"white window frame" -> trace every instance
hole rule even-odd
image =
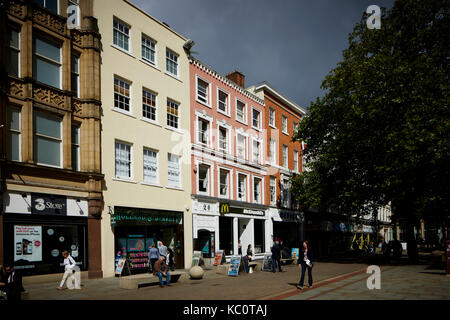
[[[10,23],[9,28],[12,29],[18,33],[18,43],[19,47],[17,48],[10,45],[10,43],[8,44],[9,50],[17,51],[18,53],[18,59],[17,64],[18,62],[18,68],[17,73],[18,71],[17,77],[20,78],[21,78],[21,27],[15,25],[11,25]]]
[[[18,147],[18,152],[19,158],[16,160],[11,157],[9,157],[13,155],[8,155],[8,159],[12,160],[13,161],[22,161],[21,153],[21,149],[22,141],[21,142],[22,136],[22,125],[21,120],[22,122],[22,116],[21,111],[22,113],[22,108],[18,106],[11,105],[7,105],[7,113],[8,111],[13,109],[18,112],[19,116],[19,130],[13,129],[11,128],[9,122],[7,125],[7,131],[8,129],[7,136],[8,142],[12,144],[10,137],[13,135],[10,133],[14,133],[18,135],[19,146]]]
[[[116,107],[115,103],[116,101],[115,96],[114,96],[113,97],[113,110],[129,115],[132,115],[132,88],[132,82],[128,80],[117,75],[114,75],[113,80],[113,95],[115,95],[116,91],[114,89],[115,83],[114,83],[116,79],[119,81],[123,82],[129,86],[129,97],[127,97],[119,92],[117,92],[118,95],[125,97],[129,99],[128,104],[128,110],[123,109],[119,107]]]
[[[275,129],[276,129],[276,113],[275,109],[274,109],[270,107],[269,108],[269,126]],[[271,123],[271,119],[270,114],[271,116],[271,111],[273,111],[273,123]]]
[[[72,170],[76,171],[80,171],[81,169],[81,159],[80,155],[81,155],[80,151],[81,145],[81,124],[76,124],[72,123],[72,127],[76,127],[77,133],[78,133],[79,141],[76,143],[73,142],[73,138],[71,135],[71,156],[73,159],[73,147],[76,147],[77,153],[77,155],[76,153],[78,167],[77,168],[73,168],[72,166]],[[73,163],[73,160],[71,159],[72,160],[71,163]]]
[[[166,126],[169,128],[178,130],[180,126],[180,103],[179,103],[174,100],[167,97],[166,102]],[[176,105],[177,107],[178,114],[176,116],[168,112],[167,109],[169,103]],[[176,117],[177,121],[176,120],[177,126],[178,127],[175,127],[171,125],[169,125],[169,115],[173,116],[171,117]]]
[[[197,170],[196,179],[197,194],[203,195],[212,196],[213,188],[214,184],[213,173],[213,168],[214,168],[213,164],[208,162],[202,161],[196,161],[196,166]],[[208,184],[206,189],[208,190],[204,191],[200,191],[200,167],[207,167],[207,173],[206,177]]]
[[[113,40],[112,42],[114,47],[118,48],[118,49],[128,53],[131,53],[132,49],[131,32],[130,33],[131,27],[132,26],[122,20],[114,16],[113,19],[113,32],[112,34]],[[117,44],[114,43],[114,31],[116,31],[128,38],[128,49],[126,49]],[[128,30],[128,34],[119,30],[119,29],[114,27],[114,22],[116,22],[120,25],[127,28]]]
[[[288,168],[289,166],[289,160],[288,153],[289,148],[288,145],[283,144],[282,154],[282,158],[283,162],[282,165],[284,168]],[[286,153],[285,151],[286,149]]]
[[[248,124],[247,117],[247,103],[240,99],[236,97],[235,102],[235,107],[236,113],[235,111],[236,121],[246,125]],[[238,117],[238,101],[244,104],[243,117],[245,119],[241,120]]]
[[[299,123],[295,121],[293,121],[293,135],[294,135],[296,130],[298,127]]]
[[[252,161],[258,164],[262,164],[262,157],[263,151],[262,153],[263,148],[262,143],[262,139],[256,138],[252,138]],[[255,151],[254,149],[255,145],[255,141],[258,145],[259,143],[259,153],[257,159],[255,159]]]
[[[35,154],[34,156],[36,164],[49,167],[58,168],[63,168],[64,161],[63,156],[63,142],[64,138],[63,133],[64,132],[63,127],[63,119],[56,115],[50,115],[44,112],[37,111],[35,112],[34,113],[34,117],[33,122],[34,128],[33,143],[36,144],[36,141],[37,137],[41,137],[49,140],[58,141],[60,142],[60,165],[58,166],[53,165],[49,164],[41,163],[37,161],[37,146],[35,146],[33,151]],[[61,138],[59,139],[49,136],[41,134],[36,133],[36,117],[38,114],[43,115],[41,116],[57,119],[61,120],[60,121],[60,134]]]
[[[81,59],[81,55],[78,53],[76,53],[72,52],[71,55],[76,57],[78,60],[78,64],[77,62],[78,68],[78,70],[74,71],[72,69],[72,61],[71,64],[71,76],[74,75],[78,76],[77,77],[77,92],[75,93],[77,98],[80,98],[80,75],[81,65],[80,67]],[[71,78],[71,85],[72,87],[72,76]],[[71,87],[71,93],[72,91],[73,92]]]
[[[159,115],[158,112],[158,95],[155,91],[145,88],[147,87],[142,87],[142,100],[141,98],[142,104],[142,114],[141,119],[147,122],[158,124]],[[155,96],[155,107],[154,105],[155,113],[155,118],[154,120],[145,116],[144,115],[144,105],[149,107],[152,108],[153,108],[153,106],[146,104],[145,104],[143,99],[144,91],[151,94]]]
[[[179,78],[179,65],[178,61],[179,55],[174,51],[168,48],[166,48],[166,72],[171,75],[177,78]],[[167,67],[167,62],[169,61],[175,64],[176,68],[176,74],[169,71]],[[176,61],[171,58],[170,55],[171,54],[175,56],[176,56]],[[167,56],[168,54],[169,52],[169,57]]]
[[[223,153],[230,153],[231,147],[231,126],[228,125],[217,121],[217,150],[218,150]],[[221,147],[220,142],[220,128],[225,129],[226,131],[226,148],[224,151]]]
[[[178,186],[170,185],[169,182],[169,178],[167,181],[167,188],[172,189],[182,189],[182,173],[180,161],[181,160],[181,156],[176,154],[168,153],[168,160],[167,175],[169,172],[169,166],[170,162],[169,159],[169,155],[176,157],[177,157],[178,163],[179,178],[179,182]]]
[[[254,175],[253,176],[253,192],[252,194],[253,202],[259,204],[264,204],[264,178],[260,176]],[[255,182],[256,179],[260,181],[260,198],[258,202],[255,198],[256,185]]]
[[[240,131],[237,131],[236,134],[236,158],[241,159],[239,160],[245,161],[248,159],[248,155],[247,153],[249,148],[248,145],[248,135]],[[239,151],[238,153],[239,143],[239,136],[245,137],[244,138],[244,158],[239,157]]]
[[[282,115],[282,133],[289,135],[288,134],[288,117],[284,115]]]
[[[196,100],[197,102],[210,108],[212,108],[212,102],[211,104],[212,98],[212,88],[211,90],[212,85],[211,82],[197,75],[196,76]],[[204,82],[207,86],[206,91],[207,98],[206,96],[206,102],[200,100],[199,95],[199,81],[200,81]]]
[[[53,43],[54,44],[58,44],[59,46],[59,52],[60,62],[57,61],[50,58],[37,53],[36,49],[33,44],[33,56],[39,57],[41,59],[51,64],[59,66],[59,84],[58,89],[62,90],[62,64],[63,66],[62,46],[59,42],[48,38],[39,33],[37,34],[33,34],[33,41],[35,41],[37,37],[38,38],[46,40]],[[38,75],[33,72],[33,78],[37,81],[38,81],[36,76]],[[34,65],[38,62],[34,61],[33,62],[33,71],[34,71],[35,66]],[[43,84],[54,87],[52,85],[45,83]],[[36,58],[34,57],[34,59],[38,59]]]
[[[287,177],[283,177],[281,180],[281,200],[282,207],[289,208],[291,207],[291,193],[288,191],[290,187],[289,179]],[[286,193],[287,199],[285,198],[284,193],[285,190],[287,190]],[[289,182],[285,184],[284,181],[286,180]],[[287,185],[287,189],[286,187]]]
[[[141,59],[147,62],[156,67],[157,65],[157,41],[143,33],[141,33]],[[144,47],[148,50],[153,52],[154,56],[154,61],[152,61],[143,55],[142,52]],[[151,42],[154,44],[154,50],[147,46],[144,41],[144,37],[146,41]]]
[[[231,103],[231,96],[228,92],[223,89],[219,87],[217,87],[217,111],[222,114],[227,116],[230,117]],[[220,95],[219,92],[221,92],[227,96],[226,101],[227,101],[226,106],[226,110],[224,111],[220,110],[219,106],[220,104],[220,98],[219,100]]]
[[[293,153],[293,157],[294,171],[298,173],[299,171],[299,167],[298,154],[299,154],[297,149],[296,151],[294,148]]]
[[[277,201],[277,178],[273,176],[270,176],[269,187],[269,196],[270,204],[272,205],[276,205]],[[274,189],[273,200],[271,199],[272,197],[272,181],[274,181]]]
[[[217,175],[218,187],[218,197],[220,198],[227,199],[231,199],[231,190],[233,190],[233,185],[232,172],[233,170],[229,168],[220,166],[217,166],[218,171]],[[221,195],[221,174],[220,176],[221,171],[225,171],[228,172],[227,181],[228,184],[227,189],[227,194],[225,195]]]
[[[249,199],[249,186],[250,182],[249,179],[250,175],[247,173],[239,171],[236,171],[236,180],[237,184],[236,191],[236,200],[239,201],[246,202],[250,202]],[[245,176],[245,189],[244,200],[241,200],[239,197],[239,175],[241,175]]]
[[[155,185],[159,185],[159,170],[160,172],[159,165],[159,151],[155,149],[151,148],[143,147],[143,154],[142,152],[143,158],[143,163],[142,161],[143,167],[142,165],[143,171],[142,175],[143,179],[143,182],[147,184]],[[152,152],[156,154],[156,181],[152,181],[146,180],[145,169],[145,151],[147,151]]]
[[[269,144],[270,142],[269,148],[270,162],[272,165],[276,165],[277,163],[277,150],[276,139],[272,138],[270,138]],[[272,147],[273,145],[273,149],[272,151]]]
[[[124,140],[115,139],[114,144],[114,161],[115,159],[114,175],[115,179],[119,180],[132,181],[134,172],[133,167],[134,158],[133,155],[133,144],[128,142],[122,141]],[[128,145],[130,148],[130,175],[129,177],[125,177],[117,175],[116,158],[116,148],[117,144]]]
[[[262,125],[262,114],[261,110],[257,108],[252,106],[251,119],[252,117],[251,122],[252,128],[256,130],[261,131]],[[254,111],[258,112],[259,116],[258,119],[258,126],[254,126],[253,121],[253,113]]]

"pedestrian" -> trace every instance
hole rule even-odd
[[[151,248],[150,248],[148,256],[150,261],[150,266],[149,264],[150,270],[152,273],[153,271],[155,262],[159,259],[160,255],[158,248],[156,247],[156,243],[153,243]]]
[[[280,262],[281,254],[281,250],[277,240],[271,249],[272,255],[272,272],[276,273],[276,266],[278,263],[278,268],[279,272],[282,272],[281,267],[281,260]]]
[[[163,243],[161,240],[159,243],[158,249],[159,249],[160,256],[161,255],[162,257],[163,255],[166,260],[166,264],[168,263],[167,260],[167,252],[168,254],[167,248]]]
[[[166,277],[166,282],[167,286],[170,286],[170,276],[169,271],[167,265],[165,261],[165,257],[161,255],[157,261],[155,262],[153,270],[153,274],[159,277],[160,288],[164,288],[162,276]]]
[[[238,255],[242,256],[242,247],[241,240],[238,240]]]
[[[168,266],[169,270],[173,271],[175,270],[174,257],[174,251],[173,253],[172,249],[168,248],[168,257],[167,255]]]
[[[251,260],[252,262],[253,253],[252,249],[252,245],[250,244],[249,243],[247,250],[247,254],[249,263]]]
[[[75,274],[78,270],[77,271],[78,268],[75,261],[72,256],[71,256],[67,250],[62,251],[62,255],[64,258],[64,265],[65,271],[62,280],[60,284],[57,288],[59,290],[63,290],[63,287],[67,280],[67,284],[68,289],[81,289],[80,286],[79,275],[75,275]],[[75,283],[73,288],[73,286],[72,281],[76,282]]]
[[[304,241],[303,244],[302,250],[303,254],[303,258],[299,259],[298,263],[301,268],[301,276],[298,287],[296,288],[302,290],[303,288],[304,281],[306,270],[307,268],[308,270],[308,280],[309,288],[312,288],[313,281],[312,277],[313,259],[313,252],[310,246],[308,241]]]
[[[22,283],[22,278],[21,274],[14,269],[14,265],[11,263],[6,263],[5,266],[5,273],[3,277],[0,281],[4,284],[4,289],[6,293],[7,300],[21,300],[21,293],[23,288]]]

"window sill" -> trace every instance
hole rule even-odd
[[[136,59],[136,56],[135,56],[129,52],[122,48],[114,44],[111,44],[111,48],[112,47],[126,54],[135,59]]]
[[[179,129],[168,126],[165,126],[166,129],[177,133],[181,135],[182,135],[185,133]]]
[[[154,64],[149,61],[142,58],[138,61],[140,61],[145,64],[155,69],[156,70],[161,72],[161,68],[160,70],[156,65],[157,64]]]
[[[133,180],[124,178],[116,177],[111,179],[114,181],[117,181],[124,182],[128,183],[137,184],[137,182]]]
[[[128,112],[121,109],[115,108],[111,108],[111,110],[119,113],[133,118],[136,119],[137,117]]]
[[[63,167],[62,166],[58,166],[47,164],[36,162],[36,165],[48,167],[52,168],[63,169]],[[15,161],[17,161],[16,159]]]
[[[247,123],[242,121],[236,118],[236,121],[247,126],[249,124]]]
[[[262,132],[262,129],[258,127],[256,127],[252,125],[252,128],[257,131]]]
[[[182,83],[184,82],[177,76],[166,71],[165,74],[181,82]]]
[[[286,132],[282,131],[282,133],[288,136],[289,136],[288,132]]]
[[[277,129],[276,126],[275,126],[271,124],[269,124],[269,127],[276,130]]]
[[[231,115],[223,111],[218,108],[217,111],[219,113],[228,117],[229,118],[231,118]]]
[[[163,188],[163,186],[157,183],[146,182],[144,181],[140,183],[143,185],[150,186],[154,187]]]
[[[211,109],[212,109],[212,106],[202,101],[201,101],[197,98],[196,97],[196,102],[205,106]]]
[[[157,121],[142,117],[139,119],[141,120],[148,123],[161,127],[163,126],[157,122]]]
[[[175,190],[179,191],[183,191],[185,190],[180,187],[176,187],[166,186],[166,189]]]

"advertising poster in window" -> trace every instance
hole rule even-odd
[[[38,262],[42,261],[42,226],[25,226],[15,225],[14,228],[14,261],[24,260],[31,262]]]
[[[141,251],[143,251],[145,247],[145,239],[143,238],[129,238],[128,240],[127,238],[128,246],[128,252]]]
[[[232,256],[230,259],[230,264],[228,272],[228,276],[238,276],[240,264],[241,258],[240,256]]]

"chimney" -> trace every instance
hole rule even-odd
[[[245,88],[245,75],[240,72],[236,70],[226,75],[226,77],[230,80],[234,82],[239,86],[243,88]]]

